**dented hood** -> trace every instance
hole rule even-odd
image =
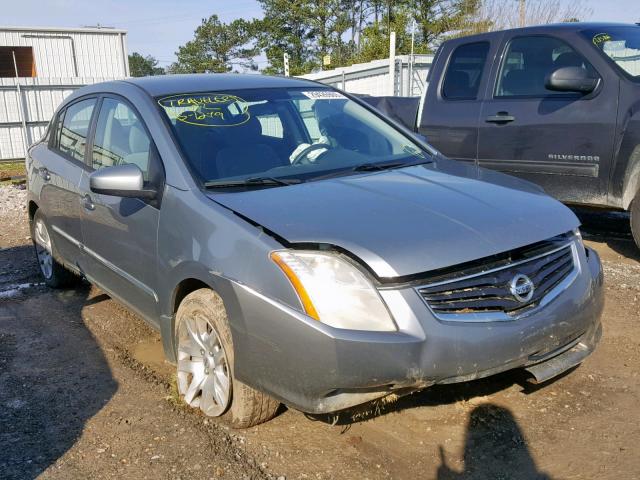
[[[571,211],[530,183],[498,173],[446,160],[439,160],[432,164],[309,182],[297,185],[228,193],[210,192],[210,197],[215,201],[265,227],[290,243],[323,243],[341,247],[361,259],[380,277],[398,277],[446,267],[499,253],[540,241],[579,227],[579,222]]]

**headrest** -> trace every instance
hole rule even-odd
[[[520,95],[530,93],[532,78],[531,74],[525,70],[511,70],[506,75],[502,84],[502,94]]]
[[[554,62],[554,68],[573,67],[583,67],[583,60],[581,56],[574,52],[565,52],[557,57]]]

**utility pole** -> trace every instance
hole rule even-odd
[[[412,20],[411,35],[411,52],[410,56],[409,75],[409,96],[413,96],[413,86],[414,78],[413,80],[414,68],[414,63],[415,59],[414,55],[415,33],[416,24],[415,19]]]
[[[525,27],[526,23],[526,0],[519,0],[519,19],[520,27]]]

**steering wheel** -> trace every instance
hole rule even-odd
[[[324,154],[324,152],[320,153],[316,159],[312,160],[307,158],[308,154],[316,150],[325,149],[325,151],[331,148],[331,144],[321,143],[315,143],[317,144],[312,144],[306,147],[298,153],[292,161],[290,165],[299,165],[306,164],[315,163],[320,156]]]

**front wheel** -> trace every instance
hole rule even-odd
[[[48,286],[54,288],[63,288],[71,285],[78,281],[78,277],[64,267],[61,263],[56,260],[55,247],[53,243],[45,216],[37,209],[31,223],[31,237],[33,241],[36,255],[42,277]]]
[[[176,315],[177,365],[177,377],[178,391],[186,403],[195,408],[199,408],[206,416],[220,417],[234,428],[247,428],[265,422],[275,416],[279,403],[267,395],[255,390],[235,379],[233,371],[234,355],[232,338],[223,302],[219,295],[208,289],[201,289],[191,293],[184,298],[179,307]]]
[[[630,214],[631,230],[636,244],[640,249],[640,192],[638,192],[630,207]]]

